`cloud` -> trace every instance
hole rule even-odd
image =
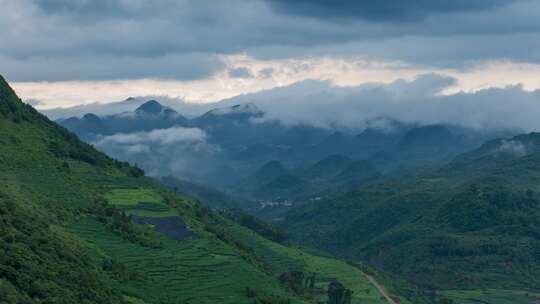
[[[149,174],[155,176],[174,174],[181,176],[191,176],[204,173],[208,170],[208,166],[220,151],[220,147],[207,142],[207,135],[203,130],[196,128],[173,127],[166,129],[157,129],[147,132],[125,133],[119,133],[108,136],[103,136],[91,143],[97,148],[116,158],[128,161],[141,167]]]
[[[500,88],[490,88],[468,93],[462,92],[446,95],[441,93],[447,87],[455,83],[455,78],[433,74],[424,74],[411,81],[398,80],[388,84],[374,83],[357,86],[343,87],[334,86],[329,82],[314,80],[305,81],[289,86],[236,97],[226,101],[230,103],[253,102],[265,113],[263,121],[276,120],[286,125],[304,124],[322,127],[360,130],[384,119],[424,125],[431,124],[450,124],[479,129],[499,130],[504,129],[517,129],[527,131],[540,131],[540,121],[536,118],[540,112],[540,90],[526,91],[519,85]]]
[[[10,42],[0,44],[0,65],[4,74],[12,81],[166,78],[184,80],[206,78],[226,69],[220,55],[245,54],[261,59],[331,57],[359,57],[371,60],[397,60],[421,66],[444,66],[467,67],[470,61],[495,60],[507,59],[515,61],[540,62],[540,54],[529,51],[540,48],[540,2],[530,0],[508,1],[504,0],[410,1],[307,1],[261,0],[199,1],[177,0],[154,1],[146,0],[22,0],[18,1],[0,0],[0,41]]]
[[[205,132],[197,128],[193,128],[174,127],[166,129],[156,129],[151,131],[145,132],[127,133],[129,134],[121,133],[102,137],[95,143],[97,147],[102,146],[115,144],[120,145],[137,145],[142,143],[147,144],[164,145],[184,143],[192,144],[193,143],[202,142],[206,140],[206,136]]]
[[[188,117],[192,117],[200,115],[210,110],[214,107],[214,104],[193,103],[187,102],[181,98],[176,98],[165,96],[159,96],[152,95],[148,96],[130,97],[122,101],[118,101],[105,103],[92,103],[68,107],[57,107],[40,109],[40,111],[51,119],[56,120],[61,118],[78,117],[82,116],[87,113],[91,113],[100,116],[105,116],[127,112],[133,112],[142,104],[150,100],[156,100],[163,105],[172,108],[182,115]],[[44,105],[42,104],[37,104],[37,106]]]
[[[519,157],[527,154],[527,150],[524,144],[521,142],[517,140],[503,140],[501,144],[498,149],[499,152],[507,154],[511,154]]]
[[[233,78],[252,78],[253,76],[252,72],[247,68],[245,67],[237,67],[239,68],[230,69],[228,72],[229,76]]]
[[[325,1],[315,0],[298,0],[294,1],[282,0],[269,0],[277,10],[284,13],[325,19],[330,18],[359,18],[372,20],[393,22],[397,21],[401,22],[406,21],[410,22],[417,21],[431,14],[457,12],[463,12],[489,9],[509,3],[509,0],[470,1],[466,0],[443,1],[423,0],[418,1],[402,0],[394,0],[390,1],[386,0],[365,0],[361,1],[351,0]]]
[[[265,68],[260,71],[259,70],[259,75],[264,78],[267,78],[272,77],[275,71],[273,68]]]

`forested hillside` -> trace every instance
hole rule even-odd
[[[353,290],[352,303],[383,303],[376,291],[355,267],[335,259],[313,256],[297,248],[272,242],[220,215],[205,208],[198,202],[160,188],[139,169],[107,157],[20,101],[4,80],[0,78],[0,294],[2,303],[315,303],[327,300],[327,286],[333,282],[340,282],[345,290]]]
[[[532,133],[508,139],[491,141],[476,150],[458,157],[452,162],[434,173],[407,177],[374,185],[365,186],[343,195],[307,205],[290,212],[284,223],[292,238],[304,244],[343,256],[354,258],[401,276],[429,290],[491,288],[502,290],[540,290],[540,252],[540,173],[539,134]]]

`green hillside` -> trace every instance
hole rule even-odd
[[[440,171],[418,177],[411,177],[363,187],[343,195],[304,206],[290,212],[284,223],[292,238],[306,245],[339,255],[364,261],[369,264],[403,277],[427,290],[454,290],[446,294],[458,303],[464,303],[458,294],[461,289],[473,290],[488,288],[498,290],[509,290],[511,295],[515,290],[540,290],[540,218],[540,156],[536,145],[538,134],[517,136],[512,139],[489,143],[477,150],[458,158]],[[509,143],[520,149],[512,152],[509,147]],[[487,297],[475,297],[488,304]]]
[[[329,282],[338,281],[354,292],[352,303],[385,303],[357,268],[334,259],[317,257],[292,246],[278,245],[201,206],[198,202],[162,189],[144,175],[141,170],[111,159],[97,151],[20,101],[4,80],[0,78],[0,285],[0,303],[314,303],[327,302],[326,288]],[[292,280],[294,272],[316,277],[312,286]]]
[[[296,200],[328,192],[332,192],[338,189],[350,189],[356,185],[363,183],[372,182],[379,180],[381,176],[376,167],[368,161],[355,161],[348,157],[341,155],[330,155],[309,166],[297,168],[293,170],[286,169],[279,161],[270,161],[257,170],[254,174],[241,183],[237,185],[236,192],[240,193],[255,200]],[[257,214],[257,209],[253,211]]]

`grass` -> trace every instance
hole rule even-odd
[[[29,131],[25,126],[18,132],[10,133],[14,126],[0,119],[0,135],[0,139],[14,135],[21,139],[15,144],[2,146],[0,150],[0,185],[2,192],[14,201],[29,205],[34,217],[42,217],[55,226],[51,226],[66,239],[74,239],[87,252],[86,256],[95,260],[95,269],[100,268],[103,261],[115,261],[122,274],[120,279],[102,279],[127,297],[126,301],[133,303],[172,303],[253,303],[253,299],[247,297],[245,291],[246,287],[258,290],[261,295],[293,299],[291,303],[299,303],[303,301],[284,290],[279,284],[277,278],[256,267],[246,259],[245,254],[201,229],[200,219],[188,210],[197,204],[182,197],[175,197],[182,211],[167,206],[162,195],[149,179],[130,177],[113,168],[99,168],[80,161],[65,160],[69,168],[63,169],[63,162],[39,150],[45,149],[41,139],[35,137],[39,130]],[[161,248],[145,247],[129,241],[83,213],[84,208],[91,207],[95,200],[104,196],[112,206],[126,208],[130,214],[145,216],[163,216],[180,215],[192,227],[197,227],[197,237],[185,242],[172,241],[157,232],[154,237],[160,240]]]
[[[56,231],[81,243],[81,247],[86,248],[88,256],[96,260],[96,265],[101,265],[105,261],[115,261],[124,274],[120,282],[110,281],[114,288],[127,296],[125,300],[134,303],[174,303],[253,303],[253,299],[246,297],[246,287],[257,290],[259,294],[285,299],[292,298],[291,303],[303,303],[302,299],[291,294],[281,287],[276,277],[253,265],[241,251],[219,240],[213,235],[203,230],[201,222],[191,209],[196,204],[180,196],[176,201],[181,202],[179,208],[172,208],[164,204],[163,195],[157,190],[152,189],[152,182],[146,179],[136,180],[116,173],[104,174],[85,164],[74,162],[70,163],[71,173],[64,173],[51,166],[37,166],[23,170],[0,170],[0,179],[3,191],[19,200],[39,202],[44,205],[63,207],[54,209],[59,218],[55,220],[60,226],[53,226]],[[106,198],[112,205],[123,206],[133,215],[159,217],[164,216],[181,216],[196,232],[197,237],[181,242],[171,240],[156,232],[153,237],[160,241],[161,248],[149,248],[130,242],[118,234],[108,229],[100,223],[83,214],[78,218],[73,218],[68,211],[62,216],[64,206],[83,207],[89,206],[95,198],[100,197],[101,193],[106,193]],[[64,223],[70,223],[64,233]]]
[[[281,296],[286,299],[292,295],[283,292],[276,279],[268,274],[256,269],[243,258],[241,254],[228,245],[206,235],[183,242],[175,242],[157,234],[163,248],[146,248],[129,242],[106,230],[97,222],[88,219],[84,219],[73,224],[70,229],[88,243],[105,255],[120,262],[125,268],[132,272],[132,279],[119,286],[122,292],[128,296],[149,303],[252,303],[252,299],[247,299],[244,295],[246,286],[264,293]],[[300,303],[300,300],[293,297],[292,303]]]
[[[142,217],[163,217],[178,216],[178,211],[174,210],[175,209],[170,209],[166,211],[155,211],[145,210],[135,209],[131,209],[130,211],[129,209],[129,214]]]
[[[438,292],[441,295],[452,300],[454,304],[477,304],[481,303],[498,304],[531,304],[540,299],[540,294],[532,292],[515,290],[484,289],[486,290],[451,290]]]
[[[332,258],[319,256],[310,254],[298,247],[292,246],[287,246],[266,240],[259,236],[251,230],[235,225],[229,225],[227,231],[252,250],[259,257],[269,270],[275,273],[282,273],[291,270],[301,270],[307,273],[316,273],[316,286],[320,291],[316,296],[316,301],[320,302],[326,300],[326,288],[330,282],[336,280],[340,282],[347,288],[353,290],[352,303],[378,304],[387,303],[357,268],[343,261]],[[404,299],[400,299],[400,303],[410,303]],[[395,298],[399,299],[396,295]]]
[[[179,216],[178,211],[171,208],[165,204],[162,196],[154,190],[147,188],[121,188],[117,189],[113,189],[106,193],[105,197],[108,203],[109,204],[118,208],[124,209],[128,214],[143,217],[160,217]]]
[[[114,189],[108,192],[105,196],[109,204],[118,207],[137,207],[137,205],[145,203],[150,203],[156,205],[162,205],[167,207],[163,202],[163,197],[151,189],[139,188],[137,189]]]

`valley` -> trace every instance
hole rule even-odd
[[[3,299],[9,303],[72,303],[76,302],[123,303],[246,303],[312,303],[326,299],[326,286],[331,282],[339,282],[354,292],[353,299],[364,303],[382,303],[376,291],[355,267],[337,259],[313,255],[294,245],[282,245],[268,240],[193,200],[164,189],[151,179],[144,176],[142,170],[114,160],[95,150],[20,101],[4,80],[0,78],[0,126],[1,205],[2,216],[0,289]],[[304,281],[280,281],[279,277],[292,271],[315,275],[313,287],[304,287]],[[177,222],[160,224],[159,220],[175,218]],[[178,227],[185,232],[178,237]]]
[[[213,109],[198,117],[188,118],[155,100],[150,100],[131,111],[100,117],[91,113],[79,117],[61,118],[56,121],[106,153],[123,160],[139,165],[153,176],[169,178],[168,184],[174,183],[178,189],[189,183],[190,192],[221,192],[223,196],[229,196],[243,207],[255,212],[262,206],[284,206],[286,210],[290,202],[314,199],[339,191],[346,192],[361,184],[379,182],[387,179],[434,169],[444,164],[460,154],[477,147],[487,140],[517,134],[515,130],[485,132],[448,125],[436,125],[420,126],[381,118],[359,133],[339,131],[305,125],[285,126],[275,121],[264,121],[265,113],[256,104],[248,103]]]
[[[540,51],[540,1],[530,0],[324,0],[0,0],[0,304],[540,304]]]
[[[176,120],[172,125],[204,130],[206,144],[220,146],[222,155],[213,157],[214,166],[235,174],[226,178],[227,182],[195,178],[187,173],[167,171],[158,181],[172,192],[186,193],[235,221],[274,241],[299,244],[318,252],[365,263],[387,274],[383,282],[391,287],[392,295],[386,295],[373,274],[358,272],[357,277],[370,287],[380,300],[391,303],[400,296],[414,303],[465,303],[489,299],[492,295],[488,292],[467,296],[470,288],[489,289],[500,295],[513,288],[518,293],[537,289],[535,256],[539,247],[535,237],[537,197],[535,187],[538,144],[538,135],[534,133],[502,139],[496,137],[515,134],[511,130],[480,134],[475,131],[440,125],[419,127],[400,124],[390,134],[367,129],[359,135],[338,134],[314,128],[279,127],[273,124],[253,124],[249,119],[265,116],[254,104],[210,111],[199,118]],[[237,235],[258,256],[286,261],[289,266],[299,262],[292,252],[276,254],[282,250],[263,248]],[[158,102],[150,101],[140,107],[153,106],[155,111],[142,117],[140,108],[135,111],[135,116],[122,114],[133,125],[142,125],[138,120],[159,119],[164,111]],[[310,163],[289,158],[295,154],[308,155],[309,150],[316,151]],[[282,142],[280,148],[289,151],[280,155],[266,148],[278,141]],[[151,213],[152,206],[145,203],[142,210],[135,209],[128,211],[134,215]],[[529,269],[511,266],[514,259],[526,261]],[[136,160],[144,169],[147,165],[145,155],[141,153]],[[167,144],[155,146],[150,145],[153,150],[172,149]],[[306,140],[297,146],[296,131]],[[255,132],[236,137],[235,132],[245,132],[246,128]],[[146,132],[160,129],[150,123]],[[116,124],[116,116],[109,116],[109,124]],[[257,148],[240,149],[248,142]],[[255,217],[261,218],[278,228],[273,228]],[[525,296],[523,303],[535,297],[533,292],[530,297]],[[513,168],[527,165],[527,171]],[[353,301],[362,291],[353,293]],[[271,128],[274,135],[267,133]]]

